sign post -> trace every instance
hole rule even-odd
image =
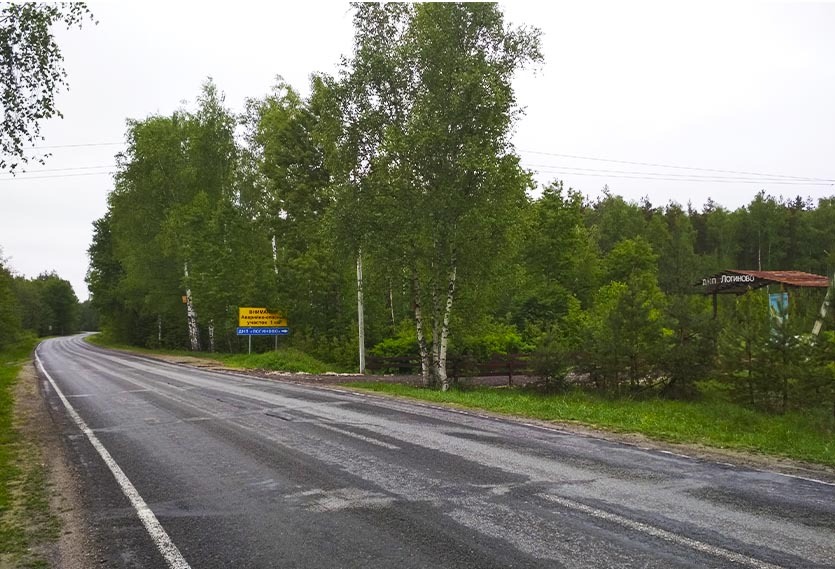
[[[289,335],[290,330],[287,326],[287,320],[280,313],[268,311],[265,307],[239,307],[239,313],[237,333],[238,337],[244,335],[248,336],[248,353],[251,353],[251,341],[253,335],[257,336],[270,335],[275,336],[275,345],[277,351],[277,338],[281,335]]]

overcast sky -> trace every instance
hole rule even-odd
[[[590,197],[599,196],[605,184],[614,193],[636,201],[645,196],[656,206],[673,201],[700,207],[709,197],[731,209],[747,204],[760,188],[776,196],[822,197],[835,194],[835,64],[835,4],[714,2],[576,2],[504,3],[507,20],[541,28],[545,61],[536,73],[524,71],[515,82],[518,100],[526,110],[513,138],[525,166],[535,170],[541,184],[559,178]],[[207,4],[203,3],[89,3],[100,24],[59,34],[71,88],[58,99],[65,117],[42,128],[53,155],[45,166],[35,166],[15,179],[0,173],[0,245],[13,270],[30,277],[51,269],[71,281],[80,299],[88,297],[84,278],[93,221],[105,213],[115,155],[123,146],[126,119],[168,113],[194,101],[204,80],[211,75],[233,111],[241,111],[246,98],[265,96],[279,75],[305,93],[312,71],[335,72],[340,55],[349,53],[353,33],[348,5],[316,2]]]

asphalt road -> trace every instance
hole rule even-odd
[[[99,548],[97,563],[102,567],[285,568],[516,568],[835,567],[835,485],[704,461],[517,422],[500,420],[383,398],[199,370],[99,349],[75,337],[45,341],[38,349],[44,393],[71,460],[82,475],[80,495]]]

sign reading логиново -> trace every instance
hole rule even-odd
[[[266,328],[287,327],[287,321],[285,317],[277,312],[272,312],[262,307],[239,307],[239,315],[238,326],[249,328]]]

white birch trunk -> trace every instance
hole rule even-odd
[[[832,289],[834,285],[830,283],[830,287],[828,288],[819,312],[819,317],[816,321],[813,327],[812,334],[818,336],[822,328],[825,318],[830,307]],[[831,283],[835,283],[835,273],[831,282]]]
[[[273,235],[272,240],[272,251],[273,257],[274,273],[278,275],[277,258],[277,239],[276,235]]]
[[[200,347],[199,330],[197,322],[197,315],[193,304],[192,293],[190,287],[187,287],[186,291],[187,307],[187,321],[190,343],[192,351],[199,351]],[[188,270],[188,265],[187,261],[184,265],[184,274],[186,282],[188,282],[189,275]]]
[[[433,284],[432,289],[433,312],[432,329],[432,350],[431,357],[432,383],[436,386],[440,384],[441,378],[439,373],[441,342],[440,343],[442,313],[440,304],[440,300],[437,288],[437,284]]]
[[[211,353],[215,352],[215,333],[214,335],[215,329],[213,319],[209,323],[208,329],[209,337],[209,349]]]
[[[430,387],[430,368],[429,353],[424,332],[424,325],[421,300],[421,293],[417,275],[414,271],[412,277],[413,304],[417,338],[419,350],[421,369],[421,379],[424,387]]]
[[[436,376],[441,386],[442,391],[447,391],[450,386],[449,380],[446,369],[446,361],[449,331],[449,324],[454,295],[457,272],[457,265],[453,259],[448,277],[448,286],[445,305],[444,307],[440,341],[438,351],[438,358],[436,364]]]

